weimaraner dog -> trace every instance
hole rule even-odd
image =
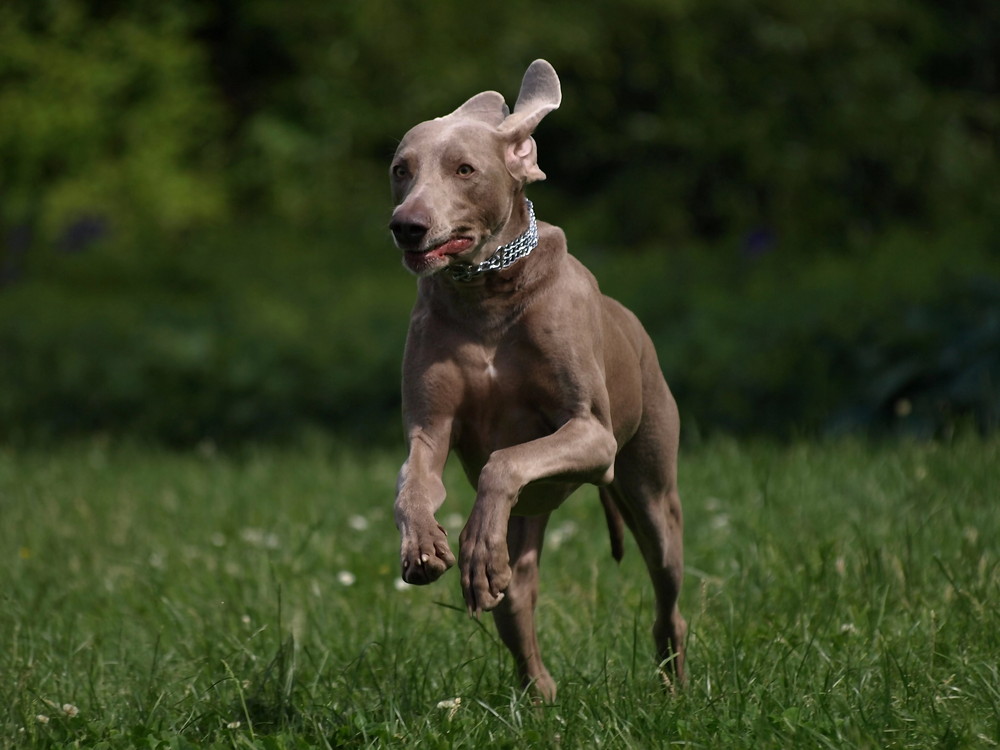
[[[389,225],[406,267],[420,278],[404,355],[402,386],[404,423],[410,451],[399,475],[394,518],[401,535],[402,578],[412,584],[430,584],[456,562],[445,532],[434,516],[445,499],[442,471],[450,452],[455,451],[477,495],[458,544],[462,590],[470,615],[492,610],[500,637],[513,654],[522,683],[550,702],[557,689],[540,656],[534,618],[543,535],[550,515],[581,483],[597,484],[611,532],[613,556],[622,555],[622,519],[631,528],[654,584],[656,613],[653,636],[667,682],[683,682],[686,624],[677,607],[683,567],[681,507],[675,478],[680,423],[676,404],[664,380],[650,339],[632,312],[601,293],[593,276],[569,253],[561,229],[536,220],[524,186],[546,177],[537,164],[533,129],[562,101],[558,77],[549,62],[537,59],[527,70],[512,114],[499,93],[488,91],[474,96],[451,114],[414,126],[399,143],[390,172],[395,209]]]

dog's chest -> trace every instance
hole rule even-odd
[[[501,348],[495,347],[471,346],[459,357],[459,366],[463,383],[464,396],[463,401],[466,407],[485,413],[490,411],[489,405],[502,403],[509,406],[513,402],[534,400],[532,393],[535,389],[531,363],[519,352],[509,347]]]
[[[520,347],[486,347],[476,346],[462,352],[458,362],[463,380],[463,393],[458,414],[459,428],[459,450],[486,456],[498,448],[526,441],[551,433],[561,421],[560,416],[566,409],[560,393],[552,385],[560,379],[553,375],[552,364]]]
[[[479,369],[479,379],[483,380],[482,387],[488,390],[499,388],[499,372],[495,364],[495,350],[491,352],[487,352],[484,350],[482,354],[482,360],[478,365],[473,364],[471,368],[474,371]]]

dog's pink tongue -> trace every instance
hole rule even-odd
[[[434,248],[431,252],[437,255],[442,256],[456,254],[468,249],[473,243],[472,239],[468,238],[455,238],[444,243]]]

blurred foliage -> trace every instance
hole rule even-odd
[[[969,425],[986,432],[1000,426],[1000,250],[996,239],[971,235],[934,239],[904,229],[888,234],[866,254],[847,260],[840,251],[793,255],[780,249],[763,256],[732,257],[692,248],[668,256],[654,252],[625,259],[596,256],[589,260],[605,291],[629,304],[646,324],[656,344],[665,374],[680,402],[689,433],[720,430],[788,436],[841,433],[862,430],[940,436]]]
[[[155,12],[97,16],[77,2],[6,3],[0,10],[0,190],[0,221],[6,228],[39,234],[40,241],[73,250],[84,240],[114,232],[131,241],[138,225],[172,229],[188,227],[201,220],[217,220],[225,215],[226,189],[218,169],[221,108],[206,78],[203,53],[189,40],[190,24],[168,3]]]
[[[355,0],[321,3],[278,1],[17,0],[0,6],[0,439],[100,430],[131,432],[176,443],[290,435],[310,423],[377,440],[398,430],[398,369],[414,282],[398,267],[385,228],[390,203],[384,175],[397,138],[419,120],[446,113],[483,88],[496,88],[512,99],[526,63],[545,56],[561,74],[565,100],[535,134],[548,181],[531,188],[542,217],[561,225],[607,291],[633,307],[651,330],[688,422],[699,430],[788,432],[888,427],[933,434],[968,418],[989,429],[997,422],[1000,192],[1000,5],[993,2],[728,0],[629,0],[589,3],[486,0],[478,5]]]
[[[0,295],[0,425],[5,438],[35,440],[104,430],[144,436],[188,446],[204,439],[225,442],[249,438],[289,438],[302,428],[347,425],[355,437],[377,441],[399,433],[399,366],[412,292],[412,280],[401,271],[384,278],[342,272],[324,236],[299,236],[300,251],[288,256],[275,251],[289,236],[254,226],[206,231],[178,246],[170,240],[149,240],[147,257],[122,258],[107,254],[61,256],[44,279],[29,278]]]

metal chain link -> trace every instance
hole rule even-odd
[[[465,263],[455,263],[446,268],[447,273],[455,280],[461,282],[467,282],[487,272],[505,269],[529,254],[538,245],[538,231],[532,201],[525,199],[528,211],[529,225],[526,231],[510,243],[500,246],[488,259],[477,265]]]

